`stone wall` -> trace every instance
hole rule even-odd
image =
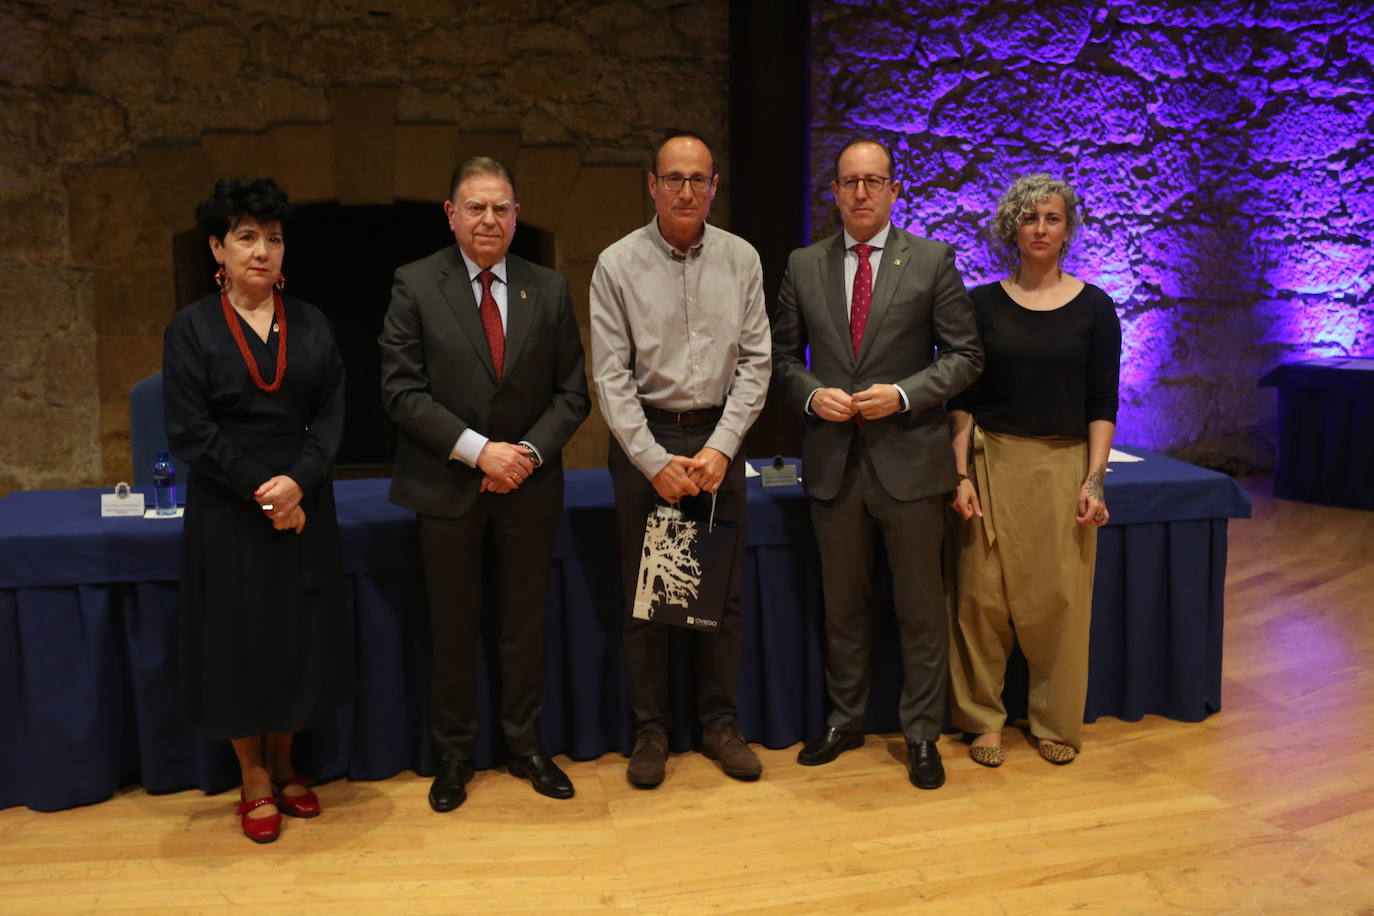
[[[561,2],[554,0],[248,0],[210,5],[180,0],[23,3],[0,1],[0,323],[0,494],[18,488],[90,485],[129,477],[127,388],[160,366],[161,332],[177,304],[173,290],[172,236],[192,226],[192,207],[218,175],[275,175],[296,202],[384,203],[403,198],[440,199],[457,158],[489,151],[516,164],[525,220],[555,234],[556,265],[567,273],[583,316],[591,267],[600,248],[648,217],[642,169],[654,137],[669,126],[691,126],[711,139],[726,167],[726,1],[636,0]],[[568,456],[571,467],[603,463],[606,429],[597,416],[582,429]],[[712,220],[728,224],[728,179]]]
[[[1281,361],[1315,356],[1374,354],[1374,247],[1374,145],[1370,129],[1374,106],[1374,15],[1369,4],[1322,0],[1184,2],[1180,0],[1066,0],[1060,3],[815,0],[814,11],[812,172],[817,189],[828,188],[834,151],[853,133],[874,133],[893,143],[904,191],[893,217],[898,224],[954,245],[969,285],[990,281],[1003,272],[979,233],[997,195],[1018,174],[1042,170],[1070,179],[1086,200],[1088,222],[1067,263],[1072,271],[1106,289],[1118,303],[1125,339],[1118,440],[1216,464],[1273,466],[1275,394],[1255,388],[1258,376]],[[817,193],[813,213],[814,236],[834,231],[838,222],[830,195]]]
[[[126,389],[159,365],[161,330],[174,308],[171,240],[217,173],[277,174],[297,201],[377,202],[429,192],[459,154],[489,148],[518,162],[527,220],[555,233],[558,265],[568,272],[581,310],[594,253],[649,212],[636,171],[653,136],[668,125],[696,126],[726,152],[726,3],[671,0],[447,2],[432,0],[245,0],[235,4],[0,1],[0,360],[0,490],[102,483],[129,476]],[[1087,200],[1089,221],[1069,265],[1118,300],[1126,341],[1119,440],[1196,458],[1228,456],[1265,467],[1273,463],[1273,394],[1253,381],[1284,359],[1373,352],[1374,184],[1369,121],[1374,111],[1374,25],[1368,5],[1316,0],[1191,4],[1176,0],[1047,3],[814,0],[812,173],[823,190],[835,147],[854,131],[877,132],[895,145],[905,188],[897,222],[955,245],[970,284],[993,279],[999,270],[978,232],[995,195],[1015,174],[1043,168],[1074,180]],[[594,419],[577,439],[570,463],[596,465],[604,453],[604,426]],[[816,237],[837,225],[828,194],[813,194]],[[728,168],[714,221],[728,224]]]

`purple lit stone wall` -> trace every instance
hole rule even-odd
[[[996,197],[1016,175],[1043,170],[1073,182],[1085,200],[1087,220],[1067,262],[1069,270],[1108,291],[1118,303],[1125,339],[1118,440],[1205,462],[1231,458],[1268,468],[1274,461],[1274,393],[1256,388],[1257,377],[1279,362],[1317,356],[1374,355],[1374,162],[1374,13],[1369,2],[1128,0],[1050,3],[816,0],[814,7],[812,172],[816,189],[828,189],[834,152],[853,133],[874,133],[893,144],[904,191],[893,216],[897,224],[953,245],[969,286],[992,280],[1005,271],[980,234]],[[836,230],[839,221],[828,191],[820,190],[812,207],[814,238]]]

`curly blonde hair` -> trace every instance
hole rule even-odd
[[[1075,237],[1081,221],[1079,213],[1080,200],[1074,189],[1065,181],[1053,178],[1044,172],[1018,177],[999,198],[995,212],[988,226],[991,238],[1006,248],[1008,254],[1014,255],[1017,250],[1016,237],[1024,216],[1035,212],[1036,206],[1058,193],[1064,201],[1067,234],[1065,240],[1066,246]]]

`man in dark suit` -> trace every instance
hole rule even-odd
[[[858,138],[840,150],[831,187],[841,213],[844,231],[791,254],[780,291],[773,329],[775,375],[784,398],[805,415],[804,474],[821,558],[826,619],[827,685],[833,708],[824,730],[800,750],[798,763],[818,766],[863,743],[871,642],[871,603],[878,544],[886,546],[905,672],[899,712],[913,785],[930,790],[943,784],[944,772],[936,744],[944,718],[947,684],[948,630],[939,559],[944,495],[957,483],[942,402],[974,382],[983,365],[974,312],[948,245],[919,238],[890,224],[890,213],[899,190],[889,150],[874,139]]]
[[[454,173],[444,208],[458,244],[398,269],[381,337],[383,398],[400,431],[390,501],[415,511],[428,592],[434,645],[432,727],[441,762],[428,798],[434,811],[450,811],[464,802],[477,739],[476,664],[484,606],[498,622],[502,722],[512,774],[529,778],[537,792],[557,799],[573,796],[572,782],[540,748],[536,727],[544,693],[546,592],[555,529],[564,504],[561,451],[588,412],[582,343],[564,276],[508,253],[519,209],[511,173],[495,159],[479,157],[465,161]]]

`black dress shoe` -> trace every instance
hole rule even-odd
[[[472,777],[474,769],[470,760],[445,760],[441,763],[429,793],[429,802],[432,809],[441,813],[454,810],[464,802],[467,796],[465,785]]]
[[[830,763],[842,752],[863,746],[864,734],[857,732],[851,732],[828,726],[824,731],[806,743],[797,756],[797,762],[802,765],[813,766]]]
[[[944,784],[945,775],[940,755],[935,741],[918,741],[907,745],[910,773],[909,777],[912,784],[920,789],[936,789]]]
[[[508,761],[508,769],[512,775],[530,780],[536,792],[552,798],[565,799],[573,797],[574,788],[569,778],[548,756],[542,753],[526,756],[512,756]]]

